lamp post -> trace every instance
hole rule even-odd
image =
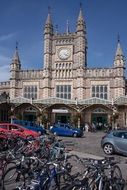
[[[112,117],[112,128],[115,129],[115,117],[116,115],[114,107],[114,102],[112,97],[112,102],[111,103],[113,108]]]
[[[113,129],[117,129],[117,125],[116,120],[117,119],[119,115],[117,110],[115,109],[113,109],[113,115],[112,113],[113,121]]]
[[[113,115],[112,113],[113,121],[113,129],[115,129],[115,113],[113,109]]]
[[[7,107],[6,118],[7,122],[8,120],[8,113],[10,102],[10,97],[8,95],[6,98]]]
[[[78,128],[80,128],[81,120],[80,115],[81,117],[80,113],[81,115],[78,105],[78,99],[79,98],[75,97],[75,102],[76,106],[78,109],[77,108],[78,115],[77,113],[78,117],[77,122]]]
[[[8,95],[7,100],[7,104],[9,104],[9,109],[10,111],[9,116],[10,114],[11,123],[13,123],[14,114],[13,116],[14,107],[11,105],[10,101],[10,97]]]
[[[81,117],[80,119],[81,115],[79,108],[78,107],[77,113],[78,111],[78,128],[80,128],[81,122]]]

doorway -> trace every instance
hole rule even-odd
[[[66,114],[56,113],[55,116],[55,122],[58,123],[56,122],[65,123],[69,123],[70,121],[70,114]]]
[[[36,115],[34,114],[30,114],[26,113],[24,116],[25,120],[30,121],[35,121],[36,119]]]
[[[104,114],[99,113],[101,114],[97,113],[93,113],[91,117],[91,123],[93,123],[97,126],[95,127],[100,130],[104,128],[104,125],[108,123],[108,114],[106,114],[102,113]]]

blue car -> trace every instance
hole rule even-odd
[[[54,135],[63,136],[68,136],[79,137],[83,136],[83,131],[82,130],[77,128],[73,128],[71,125],[63,123],[58,123],[54,124],[54,125],[50,127],[50,133],[51,131]]]
[[[27,129],[38,132],[38,133],[42,134],[42,135],[46,133],[46,129],[45,131],[44,127],[38,125],[33,122],[22,120],[18,120],[14,119],[13,122],[13,123],[21,125]]]

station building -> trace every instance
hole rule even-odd
[[[83,14],[82,8],[80,8],[78,16],[77,14],[75,32],[70,32],[68,25],[66,33],[59,33],[58,31],[54,31],[54,28],[50,12],[48,13],[44,28],[44,41],[43,64],[42,68],[35,70],[34,69],[28,70],[23,70],[19,54],[18,46],[17,45],[10,65],[10,79],[4,82],[0,82],[0,122],[8,121],[10,117],[13,117],[31,121],[38,121],[43,122],[42,117],[48,122],[53,123],[59,121],[65,123],[77,123],[78,126],[82,126],[86,123],[112,123],[117,124],[121,127],[127,127],[127,99],[126,92],[127,86],[125,72],[125,58],[121,46],[119,38],[118,40],[117,47],[114,47],[114,60],[111,60],[111,68],[89,68],[87,57],[87,51],[88,47],[87,38],[86,23]]]

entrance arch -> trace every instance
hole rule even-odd
[[[108,122],[109,124],[108,119],[108,114],[107,110],[106,110],[103,108],[99,107],[94,110],[93,111],[91,114],[91,123],[94,123],[96,125],[97,129],[101,129],[104,128],[105,124],[106,126]]]
[[[63,123],[73,123],[73,116],[75,113],[77,111],[68,105],[62,104],[54,104],[49,107],[44,110],[48,113],[48,114],[50,117],[51,124],[52,123],[60,122]]]
[[[24,103],[22,104],[21,104],[14,108],[13,112],[16,118],[20,120],[37,121],[35,120],[37,120],[37,116],[39,112],[40,114],[40,110],[32,104],[28,103]]]
[[[111,120],[112,110],[111,108],[105,105],[99,104],[95,104],[97,105],[92,105],[83,110],[82,113],[83,123],[89,123],[91,125],[92,123],[96,123],[95,124],[98,128],[99,130],[99,125],[103,126],[102,127],[106,124],[111,124]]]

